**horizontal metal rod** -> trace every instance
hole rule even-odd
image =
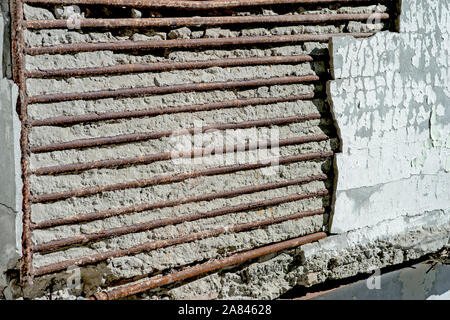
[[[326,237],[326,233],[322,232],[316,233],[289,240],[234,254],[228,257],[218,260],[214,260],[165,275],[151,278],[111,289],[106,292],[98,292],[88,299],[91,300],[113,300],[129,296],[176,282],[207,274],[224,268],[240,264],[270,254],[276,253],[284,250],[293,248],[322,239]]]
[[[80,139],[67,142],[56,143],[42,146],[33,146],[29,148],[32,153],[40,153],[58,151],[72,149],[78,149],[92,147],[96,147],[114,144],[139,142],[166,137],[174,136],[199,134],[211,131],[220,130],[243,129],[255,127],[261,127],[277,125],[283,125],[305,121],[316,120],[321,118],[321,114],[311,114],[307,115],[303,115],[280,118],[256,120],[234,123],[220,123],[199,127],[194,127],[177,130],[169,130],[152,132],[140,133],[124,134],[106,137]]]
[[[143,203],[135,205],[102,211],[79,214],[74,216],[61,218],[39,222],[32,225],[33,230],[59,226],[64,225],[82,223],[98,220],[121,215],[125,215],[170,207],[196,202],[207,201],[224,198],[229,198],[252,193],[264,191],[302,184],[308,183],[314,181],[322,181],[328,179],[324,173],[319,175],[309,176],[286,181],[282,181],[260,185],[242,187],[232,190],[219,192],[215,192],[192,197],[186,197],[174,200],[149,203]]]
[[[237,24],[279,24],[316,23],[348,21],[362,21],[370,19],[376,19],[380,20],[389,18],[389,14],[385,13],[365,13],[361,14],[308,14],[286,15],[272,15],[266,16],[262,15],[254,16],[217,16],[195,17],[145,18],[98,19],[91,18],[77,20],[77,28],[117,28],[126,27],[130,28],[153,27],[174,27],[185,26],[189,27],[212,26],[217,26]],[[69,25],[75,23],[71,20],[28,20],[24,23],[27,29],[43,29],[58,28],[67,29]]]
[[[51,241],[33,246],[33,252],[49,252],[76,245],[80,245],[95,241],[104,240],[113,237],[134,233],[148,231],[156,228],[188,222],[230,214],[253,210],[277,205],[285,203],[318,197],[322,197],[328,195],[328,190],[324,189],[316,192],[291,194],[286,196],[260,201],[215,209],[207,212],[203,212],[156,220],[119,227],[88,234],[83,234]]]
[[[262,140],[257,142],[231,145],[215,148],[202,148],[189,151],[169,152],[163,152],[155,154],[132,157],[115,159],[109,159],[83,163],[77,163],[45,167],[32,170],[30,174],[39,175],[48,175],[63,174],[71,172],[79,172],[92,169],[101,169],[122,166],[141,165],[148,164],[159,161],[165,161],[173,159],[201,157],[218,154],[222,154],[247,151],[260,149],[259,150],[271,148],[273,143],[269,140]],[[310,135],[299,137],[283,139],[275,141],[277,147],[313,142],[318,142],[328,140],[329,136],[322,134]]]
[[[357,38],[368,37],[374,33],[332,33],[330,34],[308,34],[294,35],[272,36],[241,37],[219,38],[184,39],[166,40],[150,40],[136,41],[128,40],[112,42],[79,43],[67,44],[61,44],[49,46],[37,47],[29,47],[25,48],[25,53],[29,55],[56,54],[62,54],[84,52],[89,52],[107,50],[117,51],[118,50],[139,50],[181,48],[218,47],[233,45],[277,44],[278,43],[294,43],[311,41],[318,42],[327,42],[330,38],[338,36],[352,36]]]
[[[40,120],[31,120],[30,125],[35,127],[40,126],[54,126],[71,125],[81,123],[96,121],[102,121],[143,117],[169,114],[217,110],[231,108],[238,108],[250,106],[273,104],[284,102],[290,102],[302,100],[309,100],[320,97],[312,92],[307,94],[299,95],[293,95],[282,97],[254,98],[242,99],[237,99],[225,101],[202,104],[159,108],[139,110],[114,112],[100,113],[101,114],[93,113],[70,116],[60,116],[48,118]]]
[[[306,75],[304,76],[295,76],[277,77],[265,79],[257,79],[234,81],[199,83],[184,84],[165,86],[152,86],[133,88],[124,88],[112,90],[104,90],[85,92],[48,94],[32,96],[27,99],[29,104],[58,102],[78,100],[90,100],[112,98],[126,98],[141,97],[156,94],[167,94],[183,92],[191,92],[217,90],[235,89],[277,85],[294,84],[315,82],[321,79],[315,75]]]
[[[211,0],[207,1],[201,0],[196,1],[188,0],[24,0],[24,3],[54,5],[56,4],[65,5],[81,4],[86,5],[100,5],[145,8],[168,8],[191,9],[211,9],[245,7],[267,5],[279,5],[296,4],[311,5],[320,4],[332,4],[336,3],[340,4],[347,3],[369,3],[384,2],[387,0],[380,0],[376,1],[372,0],[227,0]]]
[[[287,221],[291,221],[326,213],[324,209],[306,211],[297,213],[274,218],[274,217],[264,220],[234,225],[210,230],[202,231],[174,238],[154,241],[141,244],[125,249],[112,250],[107,252],[94,254],[75,259],[68,260],[61,262],[51,264],[38,268],[34,272],[34,276],[40,276],[66,270],[71,267],[77,266],[79,267],[104,261],[109,259],[133,255],[149,251],[163,248],[218,236],[227,233],[236,233],[281,223]]]
[[[27,71],[27,78],[43,78],[66,77],[94,76],[98,75],[117,74],[125,73],[154,72],[181,70],[198,69],[216,67],[230,67],[260,65],[271,65],[292,63],[313,62],[313,57],[309,55],[294,55],[292,56],[281,56],[259,57],[241,58],[219,59],[200,61],[174,62],[166,61],[168,62],[142,63],[117,65],[109,66],[66,69],[44,70],[35,70]]]
[[[251,170],[270,166],[274,164],[270,160],[251,163],[226,166],[211,168],[183,173],[170,174],[155,176],[151,178],[131,181],[122,183],[100,186],[89,187],[61,192],[42,194],[31,198],[31,203],[39,203],[51,201],[55,201],[67,199],[73,197],[82,197],[91,196],[99,193],[123,190],[133,188],[141,188],[159,184],[165,184],[179,182],[189,179],[196,178],[202,176],[209,176],[232,173],[238,171]],[[316,160],[329,157],[334,154],[331,150],[326,152],[317,152],[284,157],[273,159],[278,164],[283,164],[302,161]]]

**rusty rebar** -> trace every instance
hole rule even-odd
[[[91,147],[96,147],[115,144],[140,142],[155,139],[159,139],[164,137],[199,134],[216,130],[220,130],[243,129],[255,127],[261,127],[277,125],[284,125],[292,123],[314,120],[321,119],[321,114],[310,114],[308,115],[301,115],[289,117],[247,121],[235,123],[219,123],[208,125],[201,127],[193,127],[177,130],[169,130],[152,132],[124,134],[114,136],[94,138],[88,138],[40,146],[32,146],[30,149],[32,153],[40,153],[58,151],[72,149],[79,149]]]
[[[159,184],[165,184],[179,182],[189,179],[196,178],[202,176],[209,176],[233,173],[239,171],[250,170],[267,167],[273,165],[271,160],[235,165],[216,167],[188,172],[155,176],[151,178],[137,180],[109,185],[88,187],[72,190],[60,192],[43,194],[32,197],[31,202],[38,203],[63,200],[74,197],[82,197],[91,196],[99,193],[123,190],[133,188],[141,188]],[[315,160],[329,157],[333,155],[332,151],[316,152],[283,157],[272,159],[278,165],[295,162]]]
[[[270,254],[276,253],[284,250],[294,248],[312,242],[317,241],[326,237],[326,233],[322,232],[316,233],[284,241],[254,249],[234,254],[228,257],[218,260],[214,260],[165,275],[147,279],[125,285],[111,289],[105,292],[98,292],[88,299],[93,300],[110,300],[117,299],[135,294],[159,287],[198,276],[203,275],[228,267],[252,260]]]
[[[198,83],[183,84],[163,86],[152,86],[132,88],[127,88],[93,91],[87,92],[65,93],[46,94],[33,96],[28,98],[28,104],[47,103],[80,100],[90,100],[112,98],[128,98],[141,97],[156,94],[169,94],[183,92],[191,92],[232,89],[241,88],[249,88],[263,86],[294,84],[315,82],[321,79],[315,75],[306,75],[304,76],[292,76],[278,77],[263,79],[256,79],[233,81]]]
[[[239,99],[195,105],[181,106],[174,106],[159,108],[139,110],[99,113],[101,114],[93,113],[70,116],[58,116],[49,118],[30,121],[30,125],[35,127],[40,126],[54,126],[69,125],[88,122],[135,118],[173,114],[178,113],[208,111],[232,108],[237,108],[262,105],[273,104],[284,102],[290,102],[302,100],[308,100],[320,97],[313,92],[308,94],[298,95],[294,95],[278,97],[258,98]]]
[[[273,225],[287,221],[291,221],[326,213],[324,209],[318,210],[313,210],[277,217],[273,217],[268,219],[240,224],[209,230],[202,231],[177,237],[175,238],[158,240],[141,244],[125,249],[121,249],[84,256],[80,258],[72,259],[47,265],[36,269],[34,275],[40,276],[57,272],[62,271],[75,266],[79,267],[104,261],[108,259],[139,254],[140,253],[195,241],[218,236],[227,233],[236,233],[262,227]]]
[[[82,234],[70,237],[54,240],[44,243],[33,245],[33,252],[49,252],[76,245],[80,245],[95,241],[104,240],[110,238],[133,233],[137,233],[151,230],[156,228],[209,218],[246,211],[252,211],[258,209],[296,201],[318,197],[322,197],[328,195],[328,190],[324,189],[316,192],[304,193],[296,193],[271,199],[237,205],[220,208],[209,211],[156,220],[103,230],[94,233],[86,234]]]
[[[166,208],[191,203],[205,201],[211,201],[217,199],[229,198],[252,193],[264,191],[286,187],[294,185],[305,184],[314,181],[322,181],[328,178],[325,174],[303,177],[286,181],[282,181],[252,186],[247,186],[227,191],[216,192],[190,197],[186,197],[173,200],[148,203],[144,203],[102,211],[98,211],[87,213],[78,214],[70,217],[66,217],[43,221],[32,225],[33,230],[42,229],[64,225],[89,222],[92,221],[104,219],[115,216],[132,214],[147,211]]]
[[[294,55],[292,56],[254,57],[246,58],[212,59],[214,60],[178,62],[173,62],[167,61],[163,62],[145,63],[125,64],[109,66],[79,68],[48,70],[35,70],[27,71],[27,77],[32,78],[74,77],[89,76],[117,74],[126,73],[153,72],[180,70],[199,69],[215,67],[231,67],[261,65],[270,65],[309,62],[313,62],[313,57],[309,55]]]
[[[148,164],[159,161],[164,161],[172,159],[201,157],[218,154],[225,154],[231,152],[240,152],[261,149],[268,149],[272,147],[272,140],[265,140],[252,143],[238,144],[231,146],[226,146],[215,148],[202,148],[189,151],[169,152],[163,152],[155,154],[124,158],[101,160],[83,163],[76,163],[38,168],[31,171],[31,174],[38,175],[50,175],[63,174],[71,172],[79,172],[92,169],[101,169],[122,166],[141,165]],[[322,134],[316,135],[308,135],[300,137],[289,138],[276,141],[276,146],[280,147],[290,145],[324,141],[329,139],[329,136]]]
[[[29,137],[28,111],[27,96],[25,70],[26,72],[24,32],[24,18],[23,4],[22,0],[11,0],[10,3],[11,16],[12,20],[11,25],[11,49],[12,55],[13,77],[14,82],[18,85],[19,90],[19,94],[17,102],[17,108],[21,125],[21,136],[20,140],[21,156],[21,166],[23,187],[22,190],[22,209],[23,213],[22,222],[22,260],[21,275],[20,279],[23,284],[33,284],[33,250],[31,230],[31,218],[29,168],[29,156],[30,152],[28,143]]]
[[[276,44],[279,43],[293,43],[313,41],[322,42],[327,42],[330,38],[338,36],[352,36],[358,38],[369,37],[375,33],[344,33],[322,34],[308,34],[294,35],[272,36],[241,37],[219,38],[184,39],[166,40],[148,40],[136,41],[128,40],[112,42],[79,43],[69,44],[61,44],[49,46],[35,47],[29,47],[25,48],[25,53],[29,55],[58,54],[101,51],[108,50],[112,51],[133,50],[163,49],[180,48],[185,49],[189,48],[210,47],[220,47],[234,45]]]
[[[126,7],[145,8],[167,8],[190,9],[218,9],[242,7],[247,7],[267,5],[276,5],[299,4],[310,5],[317,4],[350,3],[369,3],[374,1],[372,0],[226,0],[208,0],[210,1],[199,0],[195,1],[191,0],[25,0],[25,3],[29,3],[51,5],[71,5],[75,4],[90,5],[101,5]],[[384,2],[387,0],[380,0],[377,2]]]
[[[94,19],[96,18],[80,19],[77,22],[77,28],[109,28],[107,29],[126,27],[131,28],[154,27],[179,27],[184,26],[188,27],[233,25],[234,24],[281,24],[316,23],[348,21],[362,21],[370,19],[376,19],[381,20],[390,18],[388,13],[363,13],[361,14],[308,14],[286,15],[272,15],[266,16],[262,15],[254,16],[222,16],[159,18],[132,18],[110,19]],[[66,29],[74,21],[68,20],[62,20],[28,20],[25,22],[28,29],[44,29],[57,28]]]

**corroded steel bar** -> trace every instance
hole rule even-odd
[[[62,200],[74,197],[83,197],[105,192],[115,191],[133,188],[140,188],[147,187],[151,185],[173,183],[202,176],[208,176],[231,173],[239,171],[250,170],[271,166],[272,164],[270,160],[259,162],[210,168],[207,169],[175,174],[161,175],[150,178],[115,184],[100,186],[89,187],[61,192],[51,193],[35,196],[30,200],[34,203]],[[277,159],[275,159],[277,164],[283,164],[302,161],[316,160],[329,157],[333,155],[333,151],[329,151],[325,152],[317,152],[284,157]]]
[[[57,4],[66,5],[78,4],[89,5],[100,5],[117,6],[143,8],[168,8],[191,9],[211,9],[245,7],[267,5],[306,4],[322,4],[345,3],[373,3],[373,0],[227,0],[212,0],[206,1],[202,0],[198,1],[186,0],[25,0],[26,3],[42,4],[53,5]],[[383,2],[386,0],[380,0],[377,2]]]
[[[220,148],[204,148],[181,152],[165,152],[149,155],[117,159],[100,160],[91,162],[67,164],[40,168],[32,170],[31,174],[38,175],[52,175],[73,172],[78,172],[93,169],[99,169],[116,167],[121,166],[140,165],[152,163],[158,161],[164,161],[172,159],[185,158],[190,158],[220,154],[224,154],[231,152],[246,151],[260,149],[267,149],[272,147],[272,141],[267,140],[265,141],[259,141],[255,143],[236,144],[232,146],[224,146]],[[283,139],[276,142],[277,146],[281,147],[283,146],[328,140],[329,136],[322,134],[310,135],[299,137]]]
[[[194,105],[158,108],[150,109],[128,111],[112,112],[99,114],[93,113],[81,115],[69,116],[60,116],[48,118],[40,120],[34,120],[30,121],[31,126],[55,126],[73,124],[96,121],[102,121],[133,118],[188,112],[195,112],[217,110],[229,108],[239,108],[248,106],[252,106],[272,104],[284,102],[291,102],[301,100],[308,100],[318,97],[313,93],[308,94],[300,95],[292,95],[284,97],[255,98],[241,99],[237,99],[225,101]]]
[[[288,240],[270,245],[234,254],[225,258],[211,261],[191,267],[189,267],[183,270],[137,282],[114,288],[106,292],[98,292],[88,299],[92,300],[110,300],[117,299],[135,294],[159,287],[205,274],[228,267],[232,266],[270,254],[276,253],[284,250],[293,248],[322,239],[326,237],[326,233],[322,232],[316,233],[293,239]]]
[[[296,201],[318,197],[322,197],[328,195],[328,190],[324,189],[316,192],[306,193],[296,193],[281,197],[260,201],[221,208],[209,211],[156,220],[104,230],[95,233],[83,234],[51,241],[33,246],[34,252],[45,252],[59,250],[63,248],[78,245],[85,244],[93,241],[97,241],[128,234],[142,232],[170,225],[172,225],[230,214],[258,209]]]
[[[35,270],[35,276],[40,276],[65,270],[68,268],[75,266],[81,267],[90,264],[94,264],[108,259],[139,254],[140,253],[195,241],[218,236],[227,233],[236,233],[262,227],[281,223],[287,221],[291,221],[326,213],[324,209],[306,211],[279,217],[274,217],[264,220],[240,224],[209,230],[202,231],[170,239],[158,240],[141,244],[125,249],[112,250],[107,252],[94,254],[76,259],[68,260],[44,266]]]
[[[179,205],[203,201],[210,201],[221,198],[229,198],[251,193],[259,192],[312,182],[313,181],[322,181],[327,179],[326,175],[322,174],[319,175],[304,177],[286,181],[282,181],[260,185],[243,187],[228,191],[217,192],[191,197],[187,197],[174,200],[151,203],[146,203],[102,211],[80,214],[74,216],[44,221],[33,225],[33,229],[41,229],[63,225],[88,222],[108,218],[113,216],[117,216],[164,208],[177,206]]]
[[[29,138],[28,109],[26,87],[26,78],[25,74],[26,66],[24,50],[25,49],[23,19],[24,14],[22,0],[10,0],[11,18],[11,48],[12,56],[13,76],[14,82],[19,86],[19,94],[17,104],[17,110],[19,110],[19,118],[21,122],[21,133],[20,144],[22,156],[21,161],[22,180],[23,184],[22,193],[22,209],[23,213],[22,222],[22,260],[21,275],[20,279],[23,284],[33,284],[33,252],[31,228],[30,184],[29,177],[29,156],[30,152],[28,142]]]
[[[186,17],[176,18],[133,18],[111,19],[80,19],[76,27],[83,28],[116,28],[127,27],[131,28],[150,27],[174,27],[185,26],[189,27],[208,26],[217,26],[237,24],[270,24],[274,23],[278,24],[317,23],[347,21],[362,21],[370,19],[376,19],[380,20],[389,18],[389,14],[385,13],[366,13],[362,14],[307,14],[289,15],[229,16]],[[65,29],[72,22],[68,20],[28,20],[25,22],[28,29],[41,29],[60,28]]]
[[[151,40],[135,41],[129,40],[113,42],[80,43],[68,44],[62,44],[49,46],[35,47],[29,47],[25,48],[25,53],[29,55],[54,54],[62,54],[84,52],[89,52],[105,50],[137,50],[160,49],[181,48],[218,47],[233,45],[271,44],[284,43],[294,43],[310,41],[327,42],[331,37],[340,36],[352,36],[356,38],[369,37],[374,33],[334,33],[332,34],[306,34],[294,35],[272,36],[241,37],[219,38],[184,39],[168,40]]]
[[[126,73],[151,72],[197,69],[216,67],[234,67],[241,66],[264,65],[269,65],[293,63],[310,62],[314,59],[309,55],[295,55],[293,56],[256,57],[244,58],[216,59],[201,61],[173,62],[160,62],[150,63],[128,64],[99,67],[78,68],[51,70],[37,70],[27,71],[27,76],[31,78],[73,77],[82,76],[89,76]]]
[[[36,153],[50,152],[71,149],[77,149],[91,147],[96,147],[113,144],[140,142],[153,139],[159,139],[163,137],[175,136],[191,134],[198,134],[214,130],[245,129],[245,128],[269,126],[276,125],[283,125],[298,122],[320,119],[322,115],[318,114],[311,114],[303,116],[293,116],[284,118],[280,118],[257,120],[248,121],[236,123],[220,123],[199,127],[194,127],[178,130],[170,130],[153,132],[126,134],[106,137],[80,139],[67,142],[56,143],[48,145],[31,147],[31,152]]]
[[[183,92],[191,92],[215,90],[219,90],[265,86],[305,83],[315,82],[321,79],[315,75],[306,75],[304,76],[291,76],[262,79],[257,79],[234,81],[199,83],[184,84],[165,86],[152,86],[133,88],[124,88],[112,90],[103,90],[86,92],[68,93],[62,93],[39,95],[33,96],[28,98],[28,104],[58,102],[78,100],[88,100],[112,98],[127,98],[140,97],[155,94],[167,94]]]

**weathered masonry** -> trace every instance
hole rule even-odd
[[[238,298],[276,298],[297,285],[309,286],[332,279],[343,278],[419,257],[447,246],[450,232],[450,156],[448,64],[449,7],[446,1],[383,1],[361,0],[204,0],[17,0],[2,4],[3,49],[1,91],[2,133],[0,204],[0,297],[17,298],[163,299],[192,298],[215,299]],[[393,78],[396,87],[405,88],[401,96],[391,92]]]

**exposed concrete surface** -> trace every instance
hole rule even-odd
[[[422,216],[411,218],[399,218],[394,221],[387,221],[375,227],[368,227],[338,235],[330,236],[315,243],[305,245],[278,255],[266,257],[250,264],[222,271],[177,287],[155,290],[131,298],[142,299],[158,299],[162,298],[177,299],[275,299],[296,285],[309,286],[327,281],[345,278],[360,274],[372,274],[374,270],[420,258],[428,253],[437,251],[444,247],[449,245],[448,236],[450,230],[448,212],[436,211]],[[436,291],[430,291],[423,299],[430,294],[445,291],[446,282],[438,276],[434,283]],[[404,280],[413,285],[409,278]],[[390,230],[381,235],[380,231]],[[413,289],[410,294],[415,294]],[[420,293],[419,289],[416,294]]]
[[[299,220],[285,222],[264,228],[223,235],[127,257],[109,259],[103,263],[81,268],[82,291],[57,291],[67,286],[67,272],[37,278],[33,286],[23,287],[12,284],[7,293],[8,297],[43,298],[72,298],[77,295],[88,295],[121,279],[170,271],[181,267],[227,256],[233,253],[328,229],[328,213]],[[115,191],[53,202],[32,204],[32,221],[36,222],[143,203],[167,201],[226,191],[249,186],[290,180],[305,176],[330,172],[332,164],[330,160],[319,160],[280,165],[270,174],[264,169],[249,170],[217,176],[206,176],[175,183]],[[121,134],[180,129],[203,126],[214,123],[234,123],[316,113],[329,114],[329,107],[323,99],[199,112],[172,114],[141,118],[94,122],[60,127],[56,126],[34,127],[30,129],[30,145],[38,145]],[[29,95],[45,94],[57,92],[75,92],[154,85],[163,86],[183,83],[239,80],[310,74],[325,75],[327,66],[323,62],[283,65],[239,67],[129,74],[99,77],[48,79],[28,79],[27,86]],[[93,186],[101,186],[170,174],[265,160],[265,157],[291,156],[310,152],[335,150],[338,145],[336,139],[327,141],[280,147],[271,154],[249,151],[226,155],[205,156],[199,163],[191,161],[159,161],[146,165],[92,170],[61,175],[30,176],[32,195],[64,191]],[[32,262],[35,268],[87,255],[128,248],[140,243],[183,236],[191,233],[293,214],[297,212],[322,208],[330,205],[330,197],[292,201],[259,210],[249,210],[116,237],[49,253],[34,253]],[[222,90],[168,94],[128,99],[108,99],[29,105],[29,118],[36,119],[58,116],[174,107],[256,97],[277,97],[325,91],[322,82],[318,84],[282,85],[244,90]],[[177,49],[164,52],[150,51],[137,55],[133,53],[93,52],[70,55],[48,55],[26,56],[27,69],[53,69],[161,61],[175,62],[229,58],[296,55],[310,53],[324,57],[328,52],[326,44],[310,42],[299,45],[283,45],[186,51]],[[55,240],[133,224],[197,213],[300,193],[317,191],[333,187],[330,180],[308,183],[232,197],[192,203],[104,219],[87,223],[63,226],[33,231],[33,244],[40,244]],[[346,31],[347,23],[337,25],[309,26],[286,26],[275,28],[239,29],[210,28],[202,31],[197,28],[167,28],[162,32],[153,30],[118,32],[85,32],[77,30],[51,30],[27,31],[26,40],[29,47],[62,43],[180,38],[223,37],[334,32]],[[100,147],[59,151],[31,155],[31,169],[55,165],[146,155],[170,151],[189,151],[192,147],[189,140],[186,146],[176,136],[152,140]],[[334,135],[332,119],[326,116],[322,119],[284,125],[202,133],[200,147],[220,147],[237,143],[291,138],[324,133]],[[61,18],[65,9],[58,8],[54,11],[26,6],[26,19]],[[373,12],[378,9],[374,6],[369,8],[341,8],[340,12]],[[90,12],[79,13],[88,17]]]
[[[399,34],[384,32],[363,42],[349,37],[333,40],[332,53],[335,80],[330,83],[331,102],[343,144],[337,161],[339,178],[335,215],[336,232],[345,232],[305,246],[212,274],[202,278],[151,291],[131,298],[169,299],[274,299],[297,285],[309,286],[332,279],[339,279],[417,258],[448,245],[450,231],[449,178],[446,171],[450,145],[448,107],[448,31],[414,29],[414,18],[407,9],[421,1],[403,1],[403,32]],[[322,230],[329,231],[328,214],[233,234],[233,233],[127,257],[110,259],[98,264],[78,269],[81,287],[67,288],[72,275],[70,271],[37,278],[33,286],[19,287],[15,277],[3,295],[8,298],[75,299],[79,295],[87,296],[124,278],[156,275],[256,247]],[[34,222],[148,202],[166,201],[329,172],[332,167],[331,161],[306,161],[277,167],[274,174],[268,175],[260,169],[209,177],[202,177],[171,184],[115,191],[89,196],[32,205],[32,218]],[[37,145],[117,134],[187,128],[199,123],[237,122],[319,112],[329,114],[328,105],[322,100],[317,100],[141,118],[88,123],[63,127],[36,127],[31,130],[31,144]],[[113,76],[28,81],[29,94],[81,91],[149,85],[163,85],[309,74],[324,74],[326,65],[305,63],[297,65],[222,68]],[[327,197],[290,202],[260,210],[247,211],[175,225],[90,243],[84,246],[34,255],[34,267],[117,249],[124,249],[143,242],[182,236],[194,232],[260,220],[328,206],[332,201]],[[285,85],[254,89],[171,94],[129,99],[109,99],[30,105],[29,118],[40,119],[55,116],[179,106],[253,97],[272,97],[321,91],[322,85]],[[180,38],[228,37],[350,31],[354,32],[380,30],[384,24],[349,23],[332,25],[244,29],[210,28],[202,31],[195,28],[177,28],[172,30],[140,32],[129,30],[124,33],[54,30],[26,31],[27,45],[37,46],[63,43]],[[27,56],[27,69],[50,69],[112,65],[123,63],[165,61],[185,61],[240,57],[275,56],[297,54],[328,54],[326,45],[312,42],[296,46],[276,46],[269,48],[154,52],[137,55],[107,51],[69,55],[49,55]],[[316,182],[238,196],[187,204],[78,224],[33,231],[33,242],[37,244],[96,231],[274,198],[294,193],[311,192],[332,187],[331,179],[325,182]],[[162,174],[188,171],[221,165],[219,156],[208,156],[203,163],[162,161],[140,166],[90,170],[75,174],[30,177],[33,195],[130,181]],[[158,153],[178,146],[172,137],[136,143],[34,154],[31,158],[31,168]],[[334,131],[330,118],[274,127],[280,139]],[[279,155],[286,156],[307,152],[337,150],[338,142],[334,140],[278,148]],[[57,8],[53,11],[26,6],[26,19],[59,19],[72,9]],[[384,5],[363,7],[313,10],[315,14],[386,11]],[[248,139],[252,137],[267,138],[271,133],[264,128],[225,131],[227,135]],[[205,144],[221,145],[220,132],[209,132],[203,135]],[[359,203],[368,197],[365,207],[359,209],[343,201],[346,192]],[[251,152],[242,152],[241,164],[258,156]],[[394,201],[389,196],[401,189],[405,195]],[[444,14],[438,18],[445,24],[449,21]],[[360,48],[365,48],[354,53],[348,47]],[[262,14],[280,14],[265,9]],[[445,72],[438,72],[438,67],[446,67]],[[89,18],[88,11],[78,14]],[[301,8],[295,14],[308,12]],[[414,57],[415,51],[424,55]]]
[[[450,14],[449,1],[433,1],[411,0],[402,2],[400,21],[400,33],[380,32],[369,39],[357,40],[350,37],[334,38],[330,46],[334,80],[329,83],[329,95],[333,113],[341,138],[341,153],[336,154],[337,185],[331,232],[340,233],[374,225],[403,216],[417,216],[429,211],[441,209],[448,213],[450,206],[450,65],[449,58]]]
[[[11,79],[6,78],[11,74],[10,66],[9,49],[9,19],[8,6],[2,3],[0,7],[0,49],[1,53],[0,58],[0,150],[0,181],[1,185],[0,190],[0,296],[2,295],[3,289],[8,285],[4,272],[15,267],[21,254],[21,243],[22,217],[21,213],[22,201],[22,189],[20,160],[21,156],[20,145],[20,131],[21,127],[16,110],[16,103],[18,95],[18,89]]]

